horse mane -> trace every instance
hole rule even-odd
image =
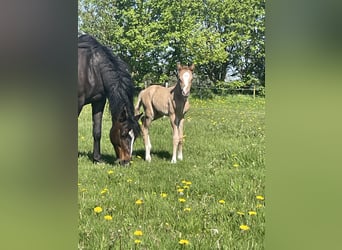
[[[93,37],[87,34],[85,35],[81,35],[78,40],[78,47],[88,49],[92,56],[96,57],[99,65],[93,65],[95,72],[99,72],[100,78],[102,80],[109,103],[110,110],[113,121],[119,121],[122,112],[127,112],[127,119],[129,123],[134,124],[133,129],[136,134],[138,134],[139,128],[138,123],[134,121],[134,109],[133,104],[134,90],[134,85],[127,64],[117,56],[113,54],[109,48],[101,44]]]

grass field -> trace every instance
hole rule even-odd
[[[184,160],[171,165],[172,143],[171,127],[167,117],[153,122],[150,131],[152,146],[152,163],[144,162],[144,149],[141,136],[135,143],[132,162],[129,168],[114,165],[114,152],[108,136],[111,125],[109,111],[105,113],[103,125],[102,146],[102,155],[109,164],[93,165],[90,157],[92,152],[91,117],[91,109],[89,105],[85,107],[78,120],[79,155],[78,160],[79,244],[78,249],[234,249],[263,249],[265,230],[265,160],[265,99],[246,96],[226,96],[208,100],[190,99],[191,107],[186,117],[185,126],[185,141],[183,151]]]

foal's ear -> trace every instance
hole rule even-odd
[[[136,121],[140,121],[139,120],[143,114],[143,112],[139,114],[134,116],[134,118]]]
[[[177,63],[177,70],[181,70],[182,68],[181,64],[178,62]]]
[[[188,68],[192,71],[195,69],[195,65],[193,64]]]

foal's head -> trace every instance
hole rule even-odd
[[[195,67],[193,63],[190,67],[186,66],[182,66],[181,64],[177,63],[178,77],[181,89],[182,89],[182,95],[185,97],[189,96],[192,83],[193,75],[193,71]]]
[[[141,114],[134,117],[134,119],[127,116],[127,112],[124,110],[119,120],[112,121],[112,127],[110,131],[110,139],[112,143],[120,164],[123,165],[129,164],[132,156],[133,146],[135,140],[140,133],[140,128],[138,122],[137,122],[141,115]]]

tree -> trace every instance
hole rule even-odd
[[[214,83],[225,81],[228,67],[233,70],[232,74],[238,75],[247,84],[259,84],[264,85],[265,79],[264,68],[265,62],[264,35],[265,7],[265,0],[204,0],[200,1],[188,0],[178,1],[168,0],[140,0],[112,1],[79,0],[79,30],[93,35],[103,43],[111,47],[115,53],[120,55],[131,67],[132,74],[135,82],[141,84],[145,81],[162,82],[168,80],[174,71],[177,62],[185,63],[195,63],[197,67],[196,73],[199,78],[209,79]]]

